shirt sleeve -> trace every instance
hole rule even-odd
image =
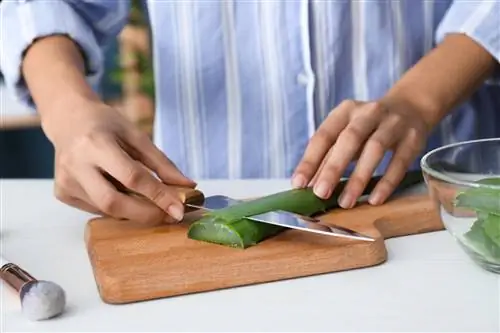
[[[494,57],[498,61],[500,67],[500,0],[479,0],[473,1],[459,0],[455,0],[450,7],[444,18],[440,23],[436,32],[436,42],[441,43],[447,34],[456,33],[463,33],[480,45]],[[500,84],[500,70],[497,70],[487,83],[492,84]]]
[[[117,36],[127,21],[130,4],[129,0],[109,1],[77,0],[11,0],[2,2],[0,8],[0,19],[4,33],[2,34],[0,58],[0,71],[4,78],[6,88],[22,103],[31,107],[33,103],[30,93],[27,88],[21,73],[21,65],[25,51],[37,39],[53,35],[65,35],[71,38],[81,49],[86,60],[86,78],[91,85],[95,86],[100,78],[104,67],[103,51],[110,39]]]

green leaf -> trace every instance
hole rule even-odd
[[[500,215],[500,190],[485,188],[470,188],[457,195],[455,202],[455,206],[460,207],[467,208],[492,214]],[[496,185],[500,186],[500,177],[493,177],[480,180],[476,183],[490,185]]]
[[[478,217],[468,232],[464,234],[464,238],[470,248],[479,254],[483,256],[486,260],[500,263],[500,190],[484,188],[471,188],[461,193],[456,197],[455,204],[458,207],[469,208],[475,210]],[[495,185],[500,186],[500,177],[483,178],[476,183],[480,184]]]
[[[500,216],[498,215],[492,214],[488,214],[488,217],[484,220],[483,224],[483,228],[486,235],[499,247],[500,247]]]
[[[243,202],[221,209],[205,213],[203,217],[191,225],[188,231],[188,236],[190,239],[213,243],[243,249],[257,244],[260,242],[285,230],[286,228],[269,224],[246,219],[247,216],[252,216],[276,210],[281,210],[293,213],[310,216],[338,207],[337,201],[338,195],[345,184],[337,186],[335,194],[330,199],[326,200],[321,199],[314,194],[311,188],[299,189],[292,189],[272,194],[259,198]]]
[[[466,241],[468,246],[477,253],[489,261],[500,262],[500,232],[499,234],[500,219],[497,215],[489,214],[486,219],[479,219],[474,223],[469,231],[463,235]]]

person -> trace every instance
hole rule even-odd
[[[127,20],[130,1],[21,0],[2,2],[1,20],[3,24],[1,68],[8,85],[20,100],[35,108],[41,116],[44,132],[55,147],[55,195],[60,201],[90,212],[147,223],[180,220],[185,212],[171,185],[196,187],[195,179],[290,178],[293,187],[311,186],[319,198],[328,198],[342,177],[350,178],[338,200],[342,207],[351,208],[373,174],[384,175],[368,198],[372,205],[383,203],[398,185],[406,171],[416,169],[422,153],[434,147],[463,140],[495,135],[500,95],[498,88],[500,49],[500,1],[255,1],[147,1],[151,26],[156,90],[156,111],[153,143],[114,109],[103,103],[90,87],[103,73],[102,49],[120,32]],[[149,200],[123,193],[116,188],[115,181]]]

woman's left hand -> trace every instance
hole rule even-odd
[[[374,205],[383,203],[392,193],[403,178],[408,169],[425,145],[429,128],[421,114],[409,105],[391,105],[384,102],[365,102],[346,100],[333,110],[320,126],[309,142],[303,157],[296,169],[292,178],[293,187],[313,186],[315,194],[321,198],[329,198],[351,161],[357,160],[355,168],[339,199],[339,204],[344,208],[350,208],[354,206],[387,151],[393,151],[392,157],[385,174],[369,197],[369,202]]]

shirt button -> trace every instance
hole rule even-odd
[[[302,85],[307,85],[309,83],[309,79],[307,75],[305,73],[302,73],[298,74],[297,78],[297,82]]]

